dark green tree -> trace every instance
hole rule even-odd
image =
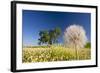
[[[57,40],[61,33],[61,29],[58,27],[57,26],[54,30],[54,43],[57,43],[59,41]]]
[[[38,39],[39,41],[38,45],[39,44],[40,45],[46,43],[44,44],[48,44],[49,39],[49,35],[48,31],[44,30],[46,31],[40,31],[39,34],[40,38]]]
[[[49,42],[47,42],[51,45],[52,45],[54,38],[54,30],[49,30],[49,37],[50,35]]]

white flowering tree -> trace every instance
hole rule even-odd
[[[67,28],[66,29],[64,33],[64,42],[65,46],[72,48],[74,48],[76,52],[76,60],[77,58],[77,50],[84,47],[87,41],[86,33],[83,27],[79,25],[74,25],[76,24],[72,25],[71,25]]]

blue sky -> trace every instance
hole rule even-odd
[[[91,14],[89,13],[82,13],[66,12],[61,12],[45,11],[41,11],[27,10],[23,10],[22,15],[23,13],[22,18],[22,28],[23,38],[22,36],[23,40],[23,45],[26,46],[31,45],[36,46],[38,45],[39,33],[41,30],[48,30],[53,29],[57,27],[60,27],[62,32],[62,33],[58,40],[60,42],[58,43],[63,43],[63,33],[67,27],[73,24],[77,24],[83,26],[84,30],[85,28],[86,34],[86,35],[89,41],[90,41],[91,37],[90,39],[91,33]]]

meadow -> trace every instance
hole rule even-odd
[[[23,47],[22,58],[22,62],[25,63],[40,62],[45,62],[60,61],[65,61],[80,60],[86,60],[91,59],[91,49],[89,48],[79,48],[77,51],[77,58],[76,55],[75,49],[71,48],[67,48],[61,45],[60,46],[56,45],[51,45],[53,46],[44,46],[30,47]]]

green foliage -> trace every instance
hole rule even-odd
[[[54,43],[58,42],[57,39],[61,33],[61,29],[58,27],[57,26],[54,30]]]
[[[46,31],[41,31],[39,32],[40,38],[38,39],[39,41],[38,45],[39,44],[40,45],[42,43],[47,43],[48,42],[50,37],[49,38],[49,34],[48,31],[44,30]]]
[[[40,38],[38,39],[39,41],[38,45],[39,44],[40,45],[45,43],[46,44],[52,45],[52,44],[57,42],[57,40],[61,33],[61,29],[58,27],[57,27],[53,30],[46,31],[48,30],[40,31],[39,34]]]
[[[67,48],[62,46],[53,45],[49,47],[46,46],[45,49],[43,46],[34,48],[35,47],[31,48],[23,48],[22,62],[26,63],[37,62],[43,62],[58,61],[62,61],[77,60],[86,60],[91,58],[91,53],[90,55],[91,51],[92,50],[88,49],[83,48],[85,49],[79,49],[77,54],[77,58],[76,60],[75,49],[71,48]]]
[[[48,31],[49,33],[50,38],[49,41],[50,46],[53,42],[54,36],[54,30],[50,30]]]
[[[89,41],[85,46],[85,48],[91,48],[91,43]]]

